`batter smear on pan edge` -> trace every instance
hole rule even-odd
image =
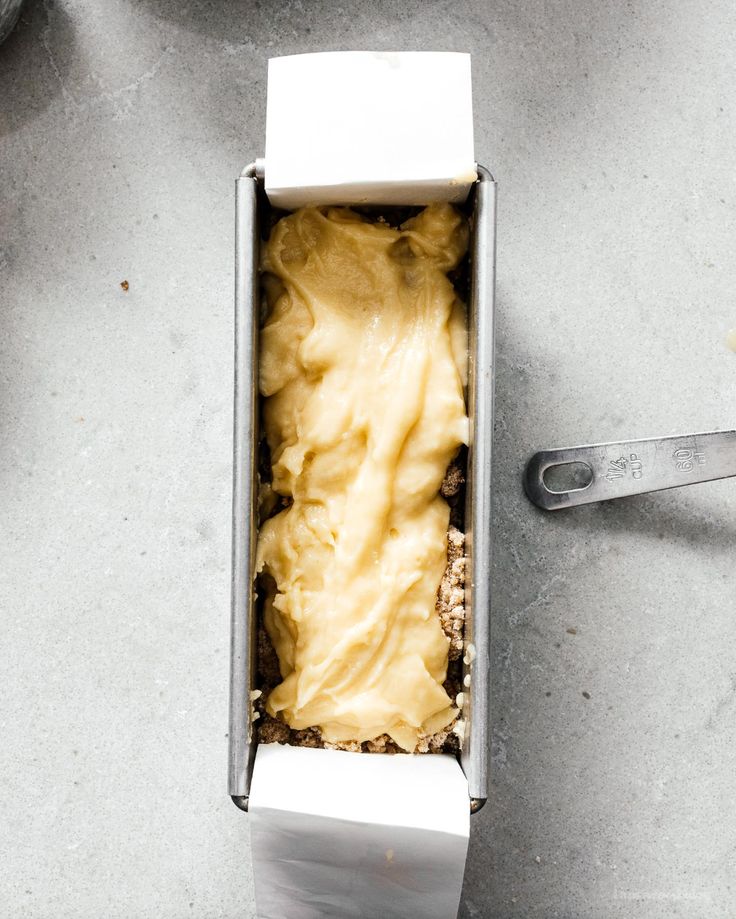
[[[282,682],[268,695],[266,711],[296,729],[318,726],[325,742],[366,741],[387,734],[404,750],[415,751],[420,738],[446,727],[458,714],[444,688],[449,647],[434,602],[446,566],[449,508],[439,492],[448,464],[469,433],[463,394],[467,357],[466,312],[446,274],[458,265],[468,246],[467,222],[450,205],[431,205],[399,228],[368,222],[349,209],[304,208],[279,220],[263,250],[262,266],[269,309],[260,343],[260,386],[266,439],[271,452],[273,491],[291,503],[260,527],[256,570],[267,575],[264,621],[279,660]]]

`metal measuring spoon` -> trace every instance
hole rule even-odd
[[[544,510],[554,510],[724,478],[736,475],[736,430],[588,445],[536,452],[529,461],[524,474],[525,491],[532,502]]]

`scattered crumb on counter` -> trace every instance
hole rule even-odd
[[[121,287],[123,291],[127,292],[129,289],[129,282],[126,280],[124,280],[120,282],[120,287]]]

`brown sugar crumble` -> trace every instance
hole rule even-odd
[[[451,700],[461,708],[463,635],[465,617],[464,606],[465,564],[465,536],[462,530],[462,499],[464,495],[465,476],[462,458],[457,458],[449,466],[440,490],[450,507],[450,523],[447,536],[447,565],[437,592],[436,608],[443,630],[449,641],[448,670],[444,686]],[[258,627],[256,653],[258,685],[261,695],[252,703],[258,715],[254,727],[259,743],[275,743],[367,753],[398,753],[405,752],[386,734],[362,743],[356,741],[324,742],[318,728],[314,727],[303,730],[293,730],[284,721],[271,717],[264,708],[271,690],[281,682],[278,657],[262,622]],[[459,753],[463,726],[461,710],[455,720],[442,730],[420,738],[416,753]]]
[[[436,600],[436,607],[444,632],[450,641],[449,656],[450,661],[459,659],[463,652],[464,602],[464,593],[466,560],[464,555],[465,535],[451,524],[448,531],[447,567],[441,581]]]
[[[457,497],[465,482],[465,478],[464,471],[458,462],[453,461],[448,469],[440,489],[440,493],[447,499]]]

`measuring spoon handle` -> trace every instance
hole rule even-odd
[[[546,510],[554,510],[729,477],[736,476],[736,431],[732,430],[580,446],[536,452],[529,461],[524,474],[524,484],[527,495],[534,504]],[[566,490],[554,490],[545,483],[545,475],[551,468],[579,463],[588,467],[587,484]]]

